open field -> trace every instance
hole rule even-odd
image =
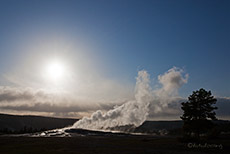
[[[214,144],[223,146],[223,150],[218,147],[214,148],[189,148],[187,143],[180,143],[176,138],[164,137],[138,136],[121,136],[117,137],[115,136],[111,137],[99,136],[80,136],[78,137],[0,137],[0,153],[3,154],[61,154],[63,153],[68,154],[72,153],[81,154],[118,154],[122,153],[127,154],[164,154],[178,154],[185,153],[190,154],[197,153],[201,154],[206,153],[220,153],[224,154],[230,153],[230,142],[229,138],[216,139],[216,140],[207,142],[209,145]]]
[[[143,133],[156,134],[154,135],[134,135],[123,133],[118,133],[94,131],[79,129],[66,130],[65,133],[68,133],[70,137],[58,137],[60,132],[54,132],[59,129],[48,131],[46,136],[57,136],[55,137],[28,137],[32,135],[28,130],[24,130],[24,127],[33,128],[33,130],[39,130],[43,125],[45,129],[62,127],[67,126],[75,122],[75,119],[62,119],[45,117],[29,116],[21,116],[3,115],[2,113],[0,120],[1,128],[7,128],[7,130],[11,130],[11,133],[3,131],[0,137],[0,154],[73,154],[123,154],[169,154],[180,154],[184,153],[191,154],[215,153],[228,154],[230,153],[230,136],[228,135],[229,127],[229,121],[218,121],[218,128],[226,135],[221,135],[218,139],[212,140],[207,143],[208,146],[213,145],[222,146],[222,148],[218,147],[206,148],[208,147],[201,147],[197,148],[195,147],[189,148],[187,143],[183,143],[179,142],[177,137],[181,135],[180,129],[182,126],[182,121],[147,121],[137,128],[131,129],[128,127],[120,127],[119,129],[126,131],[130,131],[133,133]],[[167,135],[163,135],[159,133],[161,130],[165,130],[169,131]],[[19,132],[22,134],[15,134]],[[202,145],[205,145],[205,141]],[[193,144],[189,145],[193,147]],[[23,130],[21,133],[20,130]]]

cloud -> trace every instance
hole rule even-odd
[[[180,120],[180,116],[184,113],[183,112],[181,109],[181,104],[182,102],[186,102],[187,100],[186,98],[182,98],[178,97],[179,98],[174,98],[174,100],[171,100],[166,108],[165,106],[164,109],[156,114],[153,112],[150,112],[149,117],[149,119],[154,120],[160,120],[158,119],[165,120]],[[230,98],[228,97],[216,97],[217,99],[217,101],[215,105],[213,105],[219,107],[217,108],[219,109],[215,110],[216,114],[216,117],[219,119],[223,119],[228,120],[230,119],[230,115],[229,111],[230,107]],[[154,111],[154,106],[151,106],[150,104],[150,110],[152,110]]]
[[[218,108],[216,111],[217,116],[224,119],[230,119],[230,115],[229,111],[230,107],[230,97],[224,97],[220,98],[222,97],[217,97],[217,101],[216,105]]]
[[[92,105],[91,107],[87,106],[75,105],[67,106],[63,105],[51,104],[49,102],[47,103],[35,103],[31,105],[27,104],[18,105],[14,106],[11,105],[1,106],[1,109],[15,110],[20,111],[29,111],[46,112],[53,112],[58,113],[63,112],[61,113],[72,112],[86,112],[93,111],[99,108]],[[103,106],[105,109],[110,108],[107,106]]]
[[[0,111],[4,111],[8,110],[9,111],[28,112],[32,113],[33,112],[39,112],[43,113],[45,112],[49,113],[53,113],[56,115],[68,115],[68,113],[85,112],[91,112],[99,109],[106,110],[110,109],[114,106],[123,102],[108,102],[87,100],[82,100],[77,98],[70,93],[64,92],[52,92],[41,89],[37,89],[37,90],[30,88],[0,87]]]
[[[163,94],[163,93],[172,95],[176,95],[178,94],[178,90],[183,84],[187,83],[189,74],[185,74],[185,77],[183,77],[183,70],[176,67],[174,67],[170,69],[162,75],[159,75],[158,77],[159,83],[161,83],[163,87],[162,86],[161,90],[158,90],[161,95]]]
[[[187,101],[186,100],[186,99],[179,97],[175,97],[167,100],[167,105],[165,105],[165,101],[162,106],[163,107],[158,108],[157,113],[155,107],[155,105],[154,104],[150,104],[149,109],[150,110],[148,119],[151,120],[169,120],[174,120],[179,119],[179,118],[182,113],[181,106],[181,102]]]
[[[30,88],[23,88],[7,87],[0,87],[0,102],[7,102],[9,103],[14,102],[29,101],[33,101],[37,98],[41,98],[44,99],[48,97],[49,95],[48,93],[43,90],[34,90]]]
[[[159,82],[162,86],[156,89],[152,89],[150,82],[150,77],[146,70],[138,73],[137,81],[135,91],[135,98],[131,98],[127,99],[124,97],[118,98],[116,101],[115,96],[110,100],[108,99],[103,100],[99,96],[96,100],[96,97],[83,97],[78,93],[71,93],[64,91],[51,91],[44,89],[37,89],[25,87],[8,87],[10,86],[0,87],[0,112],[9,113],[20,114],[24,113],[29,114],[70,117],[78,116],[78,118],[86,115],[88,116],[98,110],[102,110],[96,114],[99,116],[103,116],[106,111],[113,110],[108,113],[112,118],[120,117],[121,113],[124,114],[131,118],[128,120],[134,119],[135,115],[133,112],[137,113],[136,117],[142,117],[142,119],[156,120],[165,119],[169,120],[172,119],[179,119],[180,115],[182,115],[181,102],[187,101],[187,98],[181,98],[178,93],[178,89],[184,84],[187,83],[188,75],[184,74],[183,70],[174,67],[158,77]],[[230,119],[229,109],[230,109],[230,97],[217,97],[217,105],[218,109],[216,111],[218,119]],[[96,86],[94,90],[99,89],[95,94],[100,95],[106,88],[99,84],[93,85]],[[111,91],[107,88],[107,95],[113,95],[121,86],[119,85]],[[105,87],[111,87],[107,85],[116,85],[115,83],[111,84],[108,80],[104,85]],[[142,112],[146,112],[148,114],[141,116]],[[129,115],[128,110],[133,110]],[[138,104],[134,101],[143,102]],[[121,112],[117,112],[118,110],[124,110]],[[116,108],[116,112],[112,112]],[[142,123],[141,119],[138,123]],[[128,102],[129,104],[123,105]],[[145,110],[138,109],[140,108]]]

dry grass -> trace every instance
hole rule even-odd
[[[205,153],[230,153],[229,146],[229,139],[221,139],[211,142],[218,144],[223,144],[224,148],[221,150],[216,148],[214,149],[197,149],[193,148],[193,149],[188,148],[186,143],[181,143],[175,138],[156,138],[148,136],[144,136],[116,137],[87,136],[87,137],[50,137],[38,138],[40,137],[0,137],[0,153],[3,154],[65,154],[125,154],[180,154],[185,153],[189,154],[198,153],[202,154]]]

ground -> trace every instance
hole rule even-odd
[[[183,143],[179,142],[177,138],[173,137],[165,137],[161,138],[148,136],[121,136],[117,137],[95,136],[80,136],[78,137],[0,137],[0,154],[63,154],[101,154],[165,154],[163,153],[172,154],[180,154],[184,153],[189,154],[194,154],[196,153],[200,154],[207,153],[218,153],[225,154],[230,153],[230,144],[229,139],[216,139],[208,144],[219,144],[223,145],[223,149],[217,148],[189,148],[187,143]]]

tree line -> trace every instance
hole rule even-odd
[[[19,130],[14,130],[7,128],[0,129],[0,134],[18,134],[33,133],[45,131],[48,129],[44,128],[39,129],[31,127],[25,126],[21,129]]]

